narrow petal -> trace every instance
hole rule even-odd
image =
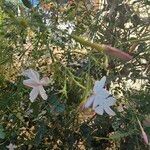
[[[50,81],[48,77],[45,77],[40,80],[40,81],[43,86],[47,86],[48,85]]]
[[[103,107],[104,103],[103,105],[103,98],[102,100],[100,95],[95,95],[95,100],[94,100],[92,109],[98,114],[102,115],[104,111],[103,109],[104,105]]]
[[[40,76],[38,75],[40,74],[32,69],[28,69],[24,71],[23,71],[22,75],[26,76],[34,80],[39,81]]]
[[[111,96],[112,97],[107,97],[105,101],[105,102],[107,106],[111,106],[115,104],[116,103],[116,99]]]
[[[35,89],[34,87],[30,93],[30,98],[29,98],[31,102],[35,102],[34,101],[37,97],[39,93],[39,90],[36,86]]]
[[[96,93],[101,90],[104,86],[106,81],[106,77],[105,76],[99,81],[95,81],[94,88],[93,89],[94,93]]]
[[[104,106],[100,105],[98,106],[93,110],[98,114],[101,115],[103,115],[104,111],[103,107]]]
[[[24,80],[23,83],[25,85],[29,87],[35,88],[33,87],[39,86],[39,83],[37,81],[30,79],[26,79],[28,80]]]
[[[95,97],[92,108],[94,109],[98,107],[99,106],[103,106],[103,100],[104,102],[103,97],[100,96],[102,95],[96,94]]]
[[[104,107],[105,112],[111,116],[114,116],[115,114],[115,112],[108,106],[106,107]]]
[[[97,95],[98,95],[102,98],[100,99],[104,99],[103,100],[111,96],[111,94],[109,93],[110,92],[103,88],[99,90],[96,94]]]
[[[44,90],[43,86],[39,86],[39,88],[38,86],[39,90],[41,96],[45,101],[48,97],[45,90]]]
[[[96,96],[93,95],[89,97],[84,106],[84,108],[88,108],[92,107],[94,101],[94,97]]]

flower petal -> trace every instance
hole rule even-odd
[[[106,81],[106,77],[105,76],[99,81],[95,81],[94,88],[93,89],[94,93],[96,93],[100,91],[104,86]]]
[[[103,104],[104,98],[100,96],[102,95],[97,94],[96,96],[95,94],[95,99],[94,100],[92,109],[93,108],[94,109],[98,107],[98,106],[102,106]]]
[[[25,85],[29,87],[35,88],[33,87],[39,86],[39,83],[36,81],[32,79],[26,79],[28,80],[24,80],[23,83]]]
[[[30,98],[29,98],[31,102],[35,102],[34,101],[37,97],[39,93],[39,91],[38,87],[34,87],[30,93],[29,96],[30,94]]]
[[[111,116],[114,116],[115,114],[115,113],[109,106],[105,106],[104,108],[105,112]]]
[[[45,77],[40,80],[40,81],[43,86],[47,86],[48,85],[50,81],[48,77]]]
[[[39,81],[40,76],[38,72],[37,72],[32,69],[28,69],[24,71],[23,71],[22,75],[26,76],[34,80]]]
[[[112,97],[107,97],[105,101],[105,103],[107,106],[111,106],[115,104],[116,103],[116,99],[111,96]]]
[[[41,96],[45,101],[48,97],[45,90],[44,90],[43,86],[39,86],[39,88],[38,86],[39,90]]]
[[[103,100],[110,97],[112,95],[109,93],[110,92],[105,89],[103,87],[102,89],[98,89],[100,90],[95,94],[98,95],[102,98],[100,99],[104,99]]]
[[[95,96],[93,95],[89,97],[84,106],[84,108],[87,108],[92,107],[94,100]]]
[[[95,108],[94,109],[95,112],[100,115],[103,115],[104,112],[103,105],[100,105]]]

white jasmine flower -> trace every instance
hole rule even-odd
[[[104,76],[100,81],[96,81],[93,89],[93,93],[89,98],[86,103],[85,102],[84,108],[88,108],[91,107],[97,114],[102,115],[103,115],[104,111],[108,114],[112,116],[116,115],[115,114],[115,112],[109,107],[115,104],[116,100],[116,99],[112,97],[110,93],[105,89],[104,88],[105,83],[106,81],[106,77]]]
[[[17,148],[17,146],[12,144],[11,142],[8,146],[6,146],[9,150],[13,150]]]
[[[32,101],[30,102],[35,102],[33,101],[37,98],[38,94],[39,94],[45,101],[48,97],[45,90],[44,90],[43,86],[47,86],[49,82],[49,78],[47,77],[45,77],[40,80],[40,76],[39,73],[31,69],[27,69],[29,70],[26,70],[21,74],[28,77],[29,79],[23,81],[23,84],[29,87],[32,87],[33,88],[30,94],[30,98],[28,98]]]

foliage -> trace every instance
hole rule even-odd
[[[5,0],[1,0],[0,5],[0,39],[1,43],[0,48],[0,140],[0,148],[3,150],[10,143],[17,145],[19,149],[95,149],[132,149],[148,149],[148,146],[144,144],[140,136],[141,132],[136,118],[138,117],[141,122],[150,114],[149,105],[150,107],[150,100],[149,85],[150,81],[149,74],[150,67],[149,62],[150,47],[149,34],[149,2],[144,0],[129,2],[119,0],[111,1],[107,0],[101,1],[100,5],[98,9],[86,0],[75,0],[74,2],[68,3],[57,1],[42,1],[37,7],[29,9],[25,7],[22,3],[12,3]],[[115,108],[116,116],[110,117],[105,114],[104,116],[95,115],[89,110],[81,113],[80,104],[87,99],[90,94],[95,80],[100,80],[103,75],[107,75],[107,89],[112,92],[117,101]],[[44,101],[39,97],[33,104],[29,100],[29,95],[30,89],[26,88],[22,83],[24,78],[21,75],[22,71],[28,68],[32,68],[39,71],[41,74],[46,75],[50,78],[50,83],[46,90],[49,96],[48,100]],[[133,56],[131,60],[126,62],[98,51],[90,46],[88,47],[72,38],[68,33],[69,27],[64,30],[59,28],[59,24],[70,24],[73,26],[73,34],[93,43],[105,44],[113,46],[125,51]],[[148,135],[150,135],[150,127],[144,127]],[[122,106],[125,111],[119,112],[117,109]]]

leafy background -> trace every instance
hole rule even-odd
[[[74,2],[43,0],[37,7],[29,9],[21,3],[17,1],[12,1],[0,0],[0,7],[0,83],[0,148],[3,150],[10,142],[18,146],[18,149],[89,149],[111,149],[134,150],[148,149],[149,147],[144,144],[136,117],[142,122],[147,118],[149,119],[150,109],[150,99],[149,84],[150,78],[149,49],[150,40],[149,42],[150,5],[149,1],[143,0],[137,1],[113,0],[101,0],[99,5],[93,3],[87,0],[75,0]],[[117,98],[117,104],[112,108],[116,111],[116,116],[110,117],[105,114],[103,116],[95,115],[90,109],[81,113],[80,105],[90,95],[93,84],[95,80],[100,80],[103,75],[107,75],[107,88]],[[22,71],[28,68],[32,68],[40,72],[40,74],[49,77],[51,81],[46,90],[49,96],[48,101],[44,101],[39,97],[33,104],[29,100],[29,93],[31,89],[24,87],[22,83],[24,78],[21,75]],[[71,24],[74,34],[92,42],[107,44],[120,49],[132,55],[133,59],[127,62],[121,60],[98,52],[94,49],[84,46],[70,37],[67,28],[62,31],[57,28],[61,24]],[[149,136],[150,134],[150,125],[146,126],[142,125]],[[119,111],[119,107],[123,107],[124,111]]]

